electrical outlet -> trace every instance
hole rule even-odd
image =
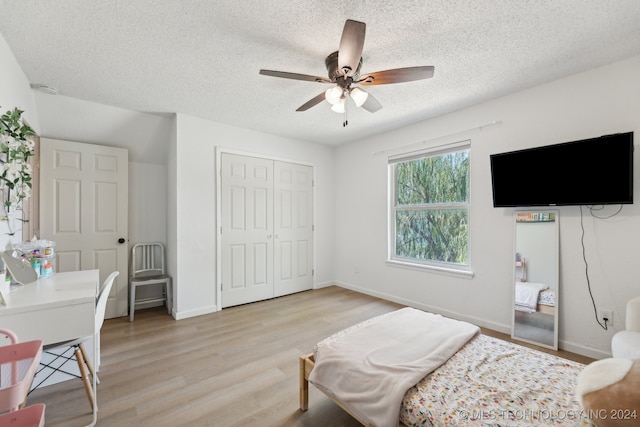
[[[613,311],[610,309],[603,308],[603,309],[598,310],[598,318],[602,323],[606,323],[607,327],[612,327],[614,323],[613,320]]]

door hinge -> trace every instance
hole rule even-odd
[[[312,225],[312,231],[315,231],[315,225]]]
[[[315,276],[315,271],[313,268],[311,274],[312,272],[312,276]]]
[[[222,226],[220,226],[220,233],[221,235],[223,231],[222,230]]]

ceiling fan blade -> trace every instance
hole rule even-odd
[[[361,76],[357,83],[363,85],[375,85],[401,83],[430,78],[434,75],[434,66],[419,66],[417,67],[411,67],[394,69],[376,72]]]
[[[305,111],[314,106],[325,100],[325,92],[322,92],[298,108],[296,111]]]
[[[325,77],[323,77],[308,75],[295,73],[267,70],[261,69],[258,74],[269,76],[283,78],[298,80],[325,83],[331,83],[331,80]]]
[[[365,101],[362,105],[361,107],[366,110],[372,113],[379,111],[382,107],[382,106],[377,99],[376,99],[369,93],[366,100]]]
[[[362,22],[351,20],[347,20],[345,23],[340,43],[338,54],[338,70],[348,76],[353,76],[357,70],[362,54],[365,36],[366,24]]]

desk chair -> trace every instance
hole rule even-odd
[[[166,272],[166,259],[165,248],[162,243],[154,242],[156,243],[140,243],[136,244],[132,247],[131,256],[130,296],[129,309],[130,321],[133,322],[136,305],[159,302],[166,303],[168,313],[171,314],[172,304],[172,279]],[[155,297],[136,300],[136,289],[141,286],[154,285],[157,284],[163,284],[162,297]]]
[[[75,359],[77,363],[82,380],[92,409],[94,409],[94,393],[92,383],[89,378],[87,371],[96,378],[96,383],[99,383],[98,378],[87,354],[84,343],[95,337],[92,335],[60,343],[53,344],[45,346],[44,350],[55,357],[52,361],[46,364],[42,364],[40,371],[48,368],[53,371],[31,389],[33,391],[41,385],[56,372],[61,372],[78,378],[78,375],[65,370],[64,366],[67,362]],[[109,275],[103,283],[97,297],[95,319],[95,335],[99,332],[104,322],[106,308],[108,297],[115,279],[119,274],[118,270]],[[60,354],[50,353],[51,350],[64,348],[66,347],[65,351]],[[58,360],[62,360],[62,364],[54,365]]]
[[[17,336],[13,331],[6,329],[0,329],[0,335],[6,336],[9,340],[11,344],[0,346],[0,414],[5,413],[15,414],[24,408],[30,387],[36,372],[36,369],[41,359],[43,349],[42,340],[36,340],[25,342],[19,342]],[[4,417],[0,417],[0,426],[10,425],[3,422]],[[14,420],[12,416],[8,421]]]
[[[45,404],[37,404],[25,407],[12,412],[8,412],[4,414],[0,415],[0,426],[21,427],[43,427],[45,420]]]

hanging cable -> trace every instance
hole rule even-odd
[[[588,270],[588,263],[586,257],[586,251],[584,241],[585,232],[584,228],[583,217],[583,210],[581,204],[580,209],[580,214],[581,236],[581,240],[583,259],[585,266],[585,273],[589,295],[591,299],[593,307],[595,317],[596,321],[604,330],[609,330],[606,322],[603,324],[598,317],[597,311],[597,307],[595,301],[592,291],[590,281]]]
[[[605,319],[604,325],[598,317],[597,311],[597,307],[595,301],[592,291],[588,271],[588,265],[586,257],[586,251],[584,243],[584,239],[585,233],[583,221],[583,210],[581,204],[580,209],[580,221],[582,234],[581,239],[583,258],[585,266],[585,274],[587,282],[587,286],[592,303],[595,317],[597,322],[604,330],[608,330],[607,320]],[[610,215],[604,216],[599,216],[595,214],[595,212],[604,210],[605,206],[603,205],[597,205],[601,207],[588,206],[590,213],[594,218],[599,219],[608,219],[613,217],[617,215],[621,212],[623,205],[621,204],[617,211]]]
[[[617,215],[621,212],[623,205],[621,204],[617,211],[610,215],[606,216],[598,216],[594,214],[595,211],[599,211],[604,210],[605,206],[606,205],[599,205],[600,207],[596,209],[593,205],[589,207],[590,213],[594,218],[601,219],[608,219],[613,217]]]

